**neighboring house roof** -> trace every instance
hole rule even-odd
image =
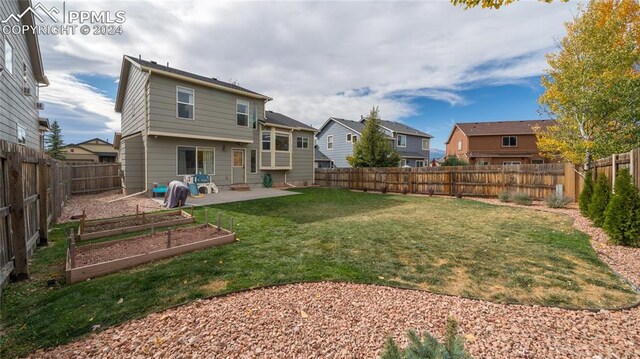
[[[525,120],[523,121],[507,121],[485,122],[461,123],[456,123],[450,135],[445,143],[449,143],[456,128],[460,129],[467,137],[475,136],[508,135],[530,135],[534,134],[533,127],[539,126],[543,129],[557,122],[554,120]]]
[[[178,78],[182,80],[197,83],[202,85],[209,86],[225,91],[241,94],[249,97],[261,99],[268,101],[273,99],[272,98],[231,83],[225,82],[211,77],[207,77],[182,70],[159,64],[156,62],[143,60],[140,58],[124,55],[115,107],[116,112],[121,112],[125,91],[127,85],[130,66],[134,64],[143,70],[171,77]]]
[[[322,131],[330,122],[334,122],[339,124],[346,128],[355,132],[359,134],[361,134],[363,129],[364,129],[364,124],[360,122],[343,119],[339,118],[331,117],[320,127],[320,131]]]
[[[324,162],[329,162],[332,160],[329,158],[323,153],[318,149],[316,147],[315,152],[315,161]]]
[[[49,80],[45,74],[37,35],[35,31],[25,31],[24,34],[26,39],[32,70],[36,81],[41,84],[49,85]],[[21,19],[24,26],[29,26],[31,27],[36,25],[34,16],[32,11],[28,11]],[[30,0],[18,1],[20,12],[23,13],[32,5]]]
[[[380,120],[381,126],[386,128],[391,131],[397,133],[417,136],[422,137],[433,138],[433,136],[402,123],[397,122],[393,121]],[[366,119],[363,119],[362,122],[366,121]]]
[[[298,129],[302,130],[317,131],[316,129],[311,126],[305,124],[289,117],[280,113],[275,112],[271,111],[265,111],[265,123]]]
[[[114,145],[105,140],[98,138],[93,138],[91,139],[90,139],[80,143],[75,144],[78,145],[80,145],[90,143],[88,142],[97,141],[95,140],[102,142],[104,144],[112,146]]]

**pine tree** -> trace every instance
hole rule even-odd
[[[360,140],[354,144],[353,155],[347,157],[347,160],[351,166],[355,168],[362,167],[390,167],[397,166],[400,160],[400,156],[393,148],[390,139],[386,137],[381,127],[378,108],[373,108],[367,118]]]
[[[617,175],[615,181],[615,191],[607,207],[605,214],[604,228],[607,233],[613,242],[624,245],[633,246],[640,246],[640,194],[637,187],[633,184],[631,175],[627,169],[623,169]]]
[[[600,175],[597,179],[594,192],[589,207],[589,216],[592,220],[594,225],[597,227],[602,227],[605,218],[604,213],[607,207],[610,200],[611,194],[611,188],[609,183],[609,179],[604,175]]]
[[[45,140],[47,147],[46,151],[49,156],[55,159],[62,160],[66,159],[64,151],[61,150],[64,145],[63,138],[61,131],[61,129],[56,120],[54,120],[50,128],[49,132],[46,136]]]
[[[580,194],[579,199],[579,208],[582,215],[589,218],[589,206],[593,195],[594,189],[594,184],[592,174],[590,171],[585,173],[584,180],[584,186]]]

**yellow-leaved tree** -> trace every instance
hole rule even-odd
[[[452,4],[458,6],[458,5],[462,6],[466,9],[473,8],[479,6],[483,8],[498,9],[502,6],[510,4],[519,0],[451,0]],[[538,1],[549,3],[553,2],[553,0],[540,0]],[[567,2],[569,0],[559,0],[563,2]]]
[[[549,67],[542,79],[545,92],[539,99],[542,111],[557,120],[557,124],[549,127],[545,130],[538,129],[536,134],[540,151],[548,157],[558,156],[575,164],[583,164],[587,171],[592,159],[630,150],[640,145],[640,5],[634,0],[593,0],[580,9],[580,15],[566,25],[567,34],[559,44],[559,52],[546,55]]]

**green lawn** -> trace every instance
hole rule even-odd
[[[64,254],[64,232],[70,225],[58,227],[52,233],[52,246],[37,251],[33,259],[31,281],[10,284],[2,293],[0,339],[1,357],[8,357],[26,354],[39,347],[54,346],[88,333],[95,324],[103,328],[194,299],[260,286],[301,281],[345,281],[417,288],[435,292],[502,302],[581,307],[608,307],[629,304],[638,299],[629,286],[617,278],[606,265],[599,261],[585,234],[574,230],[568,217],[530,210],[493,206],[469,200],[357,193],[344,190],[304,189],[300,195],[228,204],[211,207],[211,219],[217,211],[234,217],[240,242],[154,263],[81,283],[47,288],[47,279],[62,278]],[[204,209],[195,211],[199,222],[204,222]]]

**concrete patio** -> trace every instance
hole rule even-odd
[[[289,190],[276,189],[274,188],[254,188],[249,191],[232,191],[228,189],[220,189],[219,193],[211,194],[207,194],[199,198],[188,197],[185,206],[202,206],[226,203],[252,200],[259,199],[286,196],[300,194]],[[153,199],[162,205],[164,200],[163,198],[158,197]]]

